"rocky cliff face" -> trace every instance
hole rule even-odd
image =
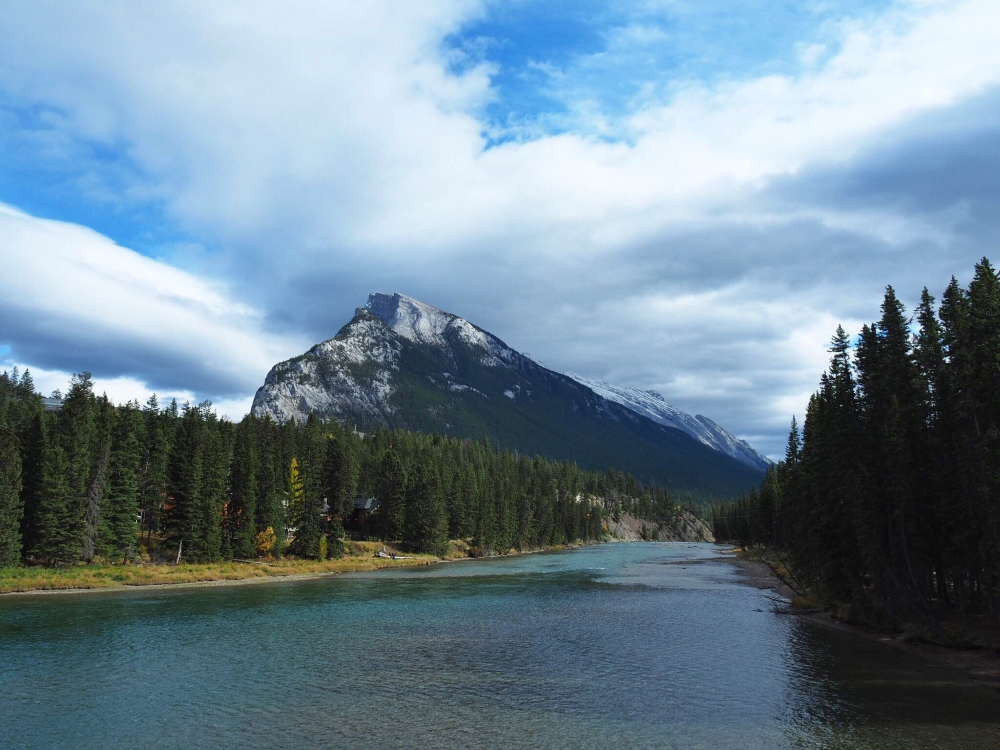
[[[281,422],[305,420],[310,414],[353,424],[359,429],[402,428],[479,439],[487,437],[503,448],[573,462],[599,471],[614,467],[673,488],[694,498],[729,496],[758,482],[761,472],[707,446],[674,426],[658,423],[570,377],[549,370],[535,360],[510,348],[499,338],[456,316],[403,295],[374,293],[336,337],[272,368],[254,400],[253,414]]]
[[[680,511],[674,519],[658,526],[653,522],[637,518],[627,514],[622,514],[619,520],[608,519],[608,531],[612,538],[624,541],[650,541],[715,542],[711,526],[700,518],[687,511]]]
[[[517,353],[497,338],[454,315],[400,294],[388,295],[376,292],[371,294],[365,307],[357,308],[353,319],[332,339],[317,345],[301,356],[276,365],[269,373],[254,399],[253,412],[257,417],[267,415],[280,422],[292,419],[303,421],[312,412],[323,418],[350,419],[366,426],[392,426],[399,407],[395,402],[406,378],[398,373],[404,351],[410,364],[420,350],[428,350],[447,368],[427,375],[430,382],[439,384],[451,393],[470,392],[488,400],[486,393],[459,381],[451,370],[461,370],[471,362],[485,368],[505,368],[517,373]],[[516,394],[521,389],[515,374],[509,388]]]

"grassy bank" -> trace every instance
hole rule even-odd
[[[432,555],[408,553],[401,559],[375,557],[373,553],[383,545],[373,542],[354,542],[349,545],[349,553],[341,558],[324,561],[286,559],[236,562],[127,565],[78,565],[60,568],[30,567],[0,568],[0,594],[37,591],[108,589],[138,586],[200,583],[332,574],[429,564],[440,559]],[[459,543],[453,543],[448,559],[466,556]]]
[[[347,542],[347,553],[342,558],[321,561],[290,558],[196,564],[192,563],[171,564],[153,563],[122,565],[100,564],[80,564],[59,568],[37,567],[0,567],[0,595],[17,593],[122,589],[130,587],[273,580],[292,577],[312,577],[343,573],[425,565],[442,561],[468,559],[475,552],[466,540],[450,540],[447,554],[442,558],[429,554],[402,552],[393,546],[377,542]],[[399,554],[397,558],[376,557],[375,552],[381,549]],[[579,545],[556,545],[539,551],[555,551]],[[519,554],[512,550],[507,554]]]

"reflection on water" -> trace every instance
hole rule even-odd
[[[1000,748],[1000,692],[948,682],[952,676],[919,670],[890,648],[790,617],[771,614],[763,593],[741,584],[736,569],[717,560],[710,544],[618,544],[559,553],[247,587],[1,599],[0,604],[0,715],[5,747],[351,747],[361,744],[388,747],[939,748]]]

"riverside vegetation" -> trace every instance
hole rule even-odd
[[[802,596],[827,606],[841,619],[889,630],[909,630],[912,635],[952,646],[1000,645],[1000,279],[985,257],[964,289],[953,277],[938,308],[925,287],[914,317],[908,318],[892,287],[887,287],[879,321],[863,327],[854,343],[839,326],[831,343],[832,360],[808,406],[801,435],[793,418],[784,461],[769,469],[760,487],[713,511],[716,538],[732,540],[748,549],[764,549]]]
[[[47,411],[28,371],[0,374],[0,591],[180,582],[328,572],[424,562],[442,557],[490,555],[597,540],[607,535],[606,518],[627,513],[650,521],[651,536],[685,512],[665,488],[641,483],[622,471],[587,472],[568,462],[557,463],[496,449],[490,443],[396,430],[360,434],[351,427],[310,417],[304,424],[249,416],[236,424],[216,416],[209,403],[161,408],[154,395],[143,407],[134,402],[117,406],[95,393],[89,372],[74,376],[59,411]],[[410,559],[373,558],[374,545],[360,540],[382,540],[405,550]],[[357,495],[378,497],[378,510],[363,520],[352,518]]]

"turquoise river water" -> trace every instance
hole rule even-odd
[[[748,585],[712,544],[607,544],[564,552],[259,585],[0,598],[0,748],[741,748],[1000,748],[1000,692],[941,674],[886,645],[771,611],[764,593]]]

